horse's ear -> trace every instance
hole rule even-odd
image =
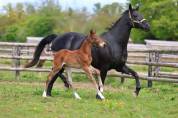
[[[138,6],[134,9],[137,11],[139,10],[139,5],[136,5]]]
[[[132,11],[132,6],[133,5],[129,4],[129,11]]]

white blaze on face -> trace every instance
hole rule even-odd
[[[100,47],[104,47],[105,46],[105,42],[101,42],[99,45]]]

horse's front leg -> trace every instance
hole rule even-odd
[[[86,66],[84,66],[83,69],[87,75],[88,77],[92,82],[96,89],[97,93],[96,97],[97,99],[101,99],[101,100],[105,99],[105,98],[100,91],[97,83],[96,82],[96,81],[92,74],[91,69],[90,67]]]
[[[135,79],[136,83],[136,88],[135,93],[137,97],[139,94],[139,92],[141,88],[138,74],[133,70],[127,66],[125,64],[121,70],[119,68],[117,71],[127,74],[131,74]]]
[[[99,84],[99,89],[102,93],[104,90],[104,85],[107,74],[107,71],[105,70],[101,70],[100,73],[100,77],[99,81],[100,85]],[[101,79],[101,80],[100,81],[100,79]],[[101,85],[103,86],[100,86]]]

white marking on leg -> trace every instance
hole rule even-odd
[[[97,93],[100,97],[101,99],[105,99],[105,98],[99,90]]]
[[[47,97],[46,92],[46,90],[44,90],[42,96],[43,97]]]
[[[104,86],[100,86],[100,91],[102,94],[104,90],[103,87]]]
[[[100,91],[101,92],[103,93],[104,89],[103,88],[103,84],[100,76],[98,76],[99,83]]]
[[[70,85],[74,92],[73,93],[75,98],[80,100],[81,98],[78,93],[77,93],[72,85],[72,72],[70,67],[66,67],[65,70],[66,68],[68,83],[69,81]]]
[[[73,93],[75,98],[77,99],[81,99],[81,98],[77,92],[75,92]]]

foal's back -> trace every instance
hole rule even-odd
[[[73,51],[65,49],[63,49],[55,53],[54,54],[54,59],[56,64],[59,65],[56,63],[66,64],[64,65],[69,66],[75,68],[81,68],[80,60],[81,60],[79,53],[79,50],[73,50]]]

